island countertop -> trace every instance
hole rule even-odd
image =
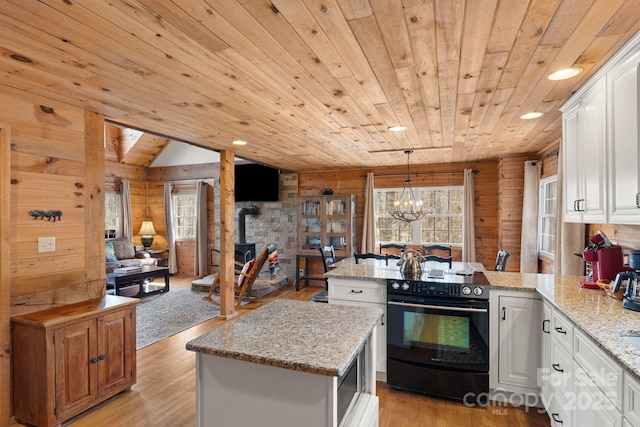
[[[373,308],[325,304],[306,301],[286,300],[282,299],[274,301],[261,307],[187,343],[185,349],[201,353],[322,375],[341,376],[355,358],[383,313],[382,309]]]

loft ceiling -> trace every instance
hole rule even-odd
[[[400,165],[407,163],[403,150],[414,149],[411,163],[436,163],[494,158],[507,154],[538,153],[561,137],[561,118],[558,107],[640,28],[640,3],[636,0],[247,0],[39,0],[5,0],[0,3],[0,85],[46,96],[104,114],[109,120],[209,148],[231,150],[244,158],[293,171]],[[554,82],[547,79],[549,72],[575,65],[585,70],[576,79]],[[540,119],[525,121],[519,115],[533,110],[545,113]],[[398,123],[409,127],[404,133],[391,133],[387,128]],[[230,145],[235,138],[249,142],[244,148]]]

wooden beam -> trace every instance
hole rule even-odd
[[[84,118],[85,134],[84,142],[85,162],[84,191],[85,231],[85,280],[89,298],[98,298],[106,293],[106,280],[104,234],[105,147],[104,149],[105,128],[103,115],[85,110]]]
[[[11,414],[10,397],[11,393],[10,386],[10,287],[10,268],[11,254],[10,235],[11,225],[10,210],[11,190],[10,186],[11,168],[10,132],[8,124],[0,122],[0,244],[3,249],[0,258],[0,426],[4,427],[9,426]]]
[[[227,150],[220,151],[220,242],[221,246],[220,265],[220,316],[228,320],[237,316],[237,312],[234,308],[234,238],[235,220],[234,216],[235,212],[234,207],[234,181],[235,177],[234,164],[234,157],[235,153]]]

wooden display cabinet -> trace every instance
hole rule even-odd
[[[356,197],[352,195],[331,195],[329,196],[311,196],[299,197],[298,222],[298,252],[304,254],[319,255],[319,248],[329,245],[333,245],[337,256],[342,258],[352,256],[355,248],[356,214]]]
[[[122,391],[131,387],[136,381],[136,307],[137,299],[108,295],[102,298],[85,301],[18,316],[11,318],[13,350],[13,395],[15,420],[23,424],[51,427],[56,426]]]

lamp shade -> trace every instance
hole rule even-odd
[[[139,232],[139,235],[151,235],[151,236],[156,234],[152,221],[143,221]]]

